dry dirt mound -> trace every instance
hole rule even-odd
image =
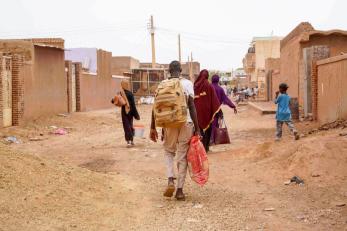
[[[347,137],[338,135],[341,133],[341,129],[328,131],[323,133],[315,134],[297,141],[266,142],[258,146],[251,154],[255,156],[256,160],[265,165],[277,166],[279,168],[288,172],[288,174],[297,175],[307,178],[314,177],[321,177],[328,182],[332,182],[337,179],[345,179],[347,176]],[[290,137],[284,137],[284,139],[290,139]]]
[[[39,158],[35,156],[26,154],[15,153],[2,144],[0,144],[0,230],[115,230],[119,230],[124,223],[129,224],[136,219],[136,213],[129,214],[127,211],[137,211],[133,202],[132,194],[128,188],[122,184],[122,179],[111,175],[100,174],[84,169],[70,166]]]

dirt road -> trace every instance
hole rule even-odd
[[[305,137],[298,141],[293,141],[287,132],[282,142],[274,142],[274,120],[272,115],[262,116],[247,106],[239,107],[240,114],[234,116],[231,110],[225,108],[226,120],[229,126],[232,144],[212,147],[212,152],[209,156],[210,168],[210,180],[202,189],[188,179],[185,189],[188,199],[184,202],[162,198],[162,192],[166,184],[162,145],[151,143],[148,139],[136,139],[136,147],[127,149],[124,141],[119,112],[114,110],[107,110],[73,114],[69,116],[38,120],[23,127],[0,130],[2,136],[13,135],[21,139],[22,144],[0,145],[0,230],[255,230],[347,230],[347,172],[347,137],[339,135],[344,129],[326,131]],[[148,125],[150,117],[150,106],[139,106],[142,119],[139,123]],[[69,134],[62,136],[52,135],[50,126],[64,127],[69,130]],[[294,175],[300,176],[305,182],[303,186],[283,184]],[[307,130],[312,124],[301,123],[299,127],[302,131]],[[40,141],[29,141],[35,137]]]

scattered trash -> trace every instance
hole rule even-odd
[[[145,129],[144,130],[144,125],[134,125],[134,136],[137,137],[142,138],[144,137],[144,133]]]
[[[187,222],[190,222],[195,223],[199,222],[199,220],[192,218],[187,218]]]
[[[53,125],[48,128],[54,129],[57,129],[58,127]]]
[[[3,139],[5,140],[5,141],[9,143],[12,143],[19,144],[22,142],[14,136],[10,136]]]
[[[165,206],[161,204],[159,204],[155,206],[158,208],[163,208]]]
[[[154,103],[154,97],[150,96],[146,96],[148,97],[141,97],[139,101],[139,104],[147,104],[149,105]]]
[[[33,137],[28,139],[30,140],[28,141],[40,141],[44,140],[40,137]]]
[[[197,204],[193,205],[193,208],[198,209],[204,208],[203,207],[203,205],[201,204]]]
[[[54,131],[55,136],[56,135],[66,135],[67,133],[67,132],[64,128],[60,128]]]
[[[302,220],[306,219],[306,216],[304,215],[300,215],[296,217],[297,219]]]
[[[340,202],[335,204],[337,205],[335,206],[340,207],[344,207],[346,204],[344,202]]]
[[[290,185],[291,183],[291,181],[289,180],[287,181],[286,182],[285,180],[284,185]]]
[[[296,176],[292,177],[290,180],[290,182],[293,182],[297,184],[304,184],[304,182],[300,177]]]
[[[67,117],[69,115],[65,114],[61,113],[61,114],[56,115],[62,117]]]
[[[264,211],[275,211],[275,208],[265,208]]]

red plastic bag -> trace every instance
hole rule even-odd
[[[187,155],[188,167],[190,175],[192,180],[201,186],[202,186],[208,181],[209,173],[209,168],[207,155],[203,145],[200,140],[198,136],[193,136],[190,141],[190,146]]]

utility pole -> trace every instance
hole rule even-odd
[[[191,67],[190,62],[190,57],[188,54],[188,63],[187,61],[188,67],[188,71],[189,79],[192,80],[191,77],[190,72],[191,74],[191,69],[190,71]]]
[[[179,55],[179,61],[181,64],[181,41],[180,34],[178,34],[178,47],[179,51],[178,49]]]
[[[194,83],[193,68],[193,55],[191,51],[190,61],[189,66],[189,74],[191,81],[193,81]]]
[[[155,39],[154,35],[155,30],[154,25],[153,15],[151,15],[149,28],[151,36],[151,40],[152,56],[152,68],[155,68],[156,63],[155,48]]]

